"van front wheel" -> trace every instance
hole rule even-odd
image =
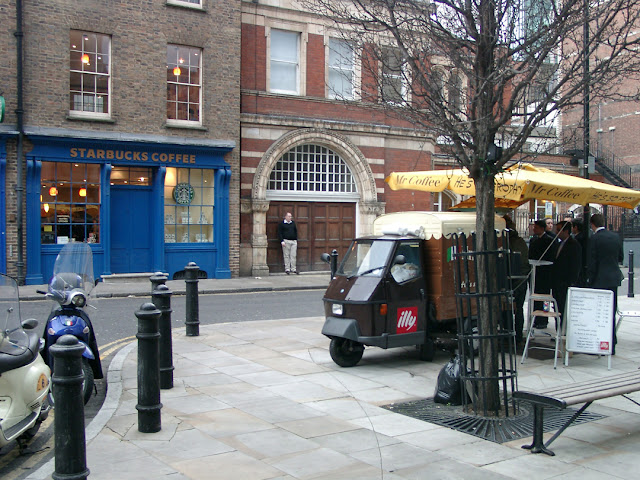
[[[330,353],[331,357],[336,364],[342,367],[350,367],[354,366],[359,362],[363,355],[364,349],[364,345],[358,342],[343,338],[333,338],[330,343]]]

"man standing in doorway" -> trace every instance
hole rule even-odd
[[[591,228],[594,233],[589,240],[589,254],[587,276],[588,286],[592,288],[611,290],[614,294],[614,302],[612,315],[613,319],[613,339],[612,354],[615,355],[615,346],[617,342],[615,327],[615,313],[617,310],[617,290],[621,283],[623,278],[619,265],[623,260],[623,249],[620,237],[614,232],[606,230],[604,226],[604,218],[602,214],[595,214],[591,216]]]
[[[284,260],[285,273],[288,274],[292,273],[299,274],[296,267],[297,257],[297,228],[295,223],[292,218],[292,214],[287,212],[282,223],[278,224],[277,232],[282,248]]]

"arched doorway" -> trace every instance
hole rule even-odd
[[[291,211],[298,226],[299,249],[298,267],[300,271],[323,270],[329,268],[319,260],[320,254],[335,249],[341,254],[345,251],[352,238],[358,234],[369,233],[374,217],[384,212],[384,204],[377,202],[375,179],[362,153],[345,137],[321,129],[304,129],[290,132],[274,143],[264,155],[255,173],[252,194],[253,233],[252,238],[253,259],[252,266],[252,275],[262,275],[283,270],[282,255],[276,233],[277,223],[281,221],[287,211]]]

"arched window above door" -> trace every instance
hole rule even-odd
[[[325,146],[310,144],[302,144],[292,148],[281,156],[271,172],[268,184],[268,191],[272,193],[279,192],[310,192],[318,194],[344,195],[357,194],[356,183],[349,167],[339,155]]]

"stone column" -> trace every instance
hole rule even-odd
[[[253,214],[253,232],[251,237],[252,251],[252,276],[269,276],[269,269],[267,263],[267,244],[266,219],[266,214],[269,208],[269,201],[263,200],[253,200],[251,205]]]
[[[359,235],[362,236],[373,234],[373,222],[376,217],[384,213],[385,213],[385,202],[379,202],[376,201],[372,202],[359,202],[360,226],[360,230]]]

